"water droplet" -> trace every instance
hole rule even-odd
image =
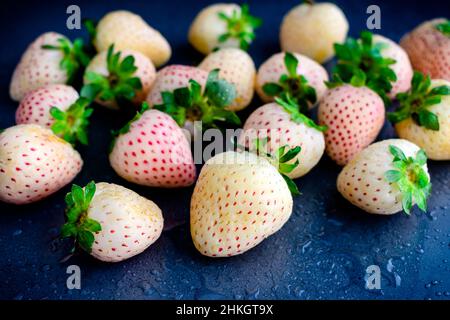
[[[18,229],[13,232],[13,236],[17,236],[21,235],[23,231],[20,229]]]
[[[51,269],[50,265],[45,265],[42,267],[42,271],[47,272]]]

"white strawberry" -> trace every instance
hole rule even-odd
[[[218,48],[224,48],[229,47],[247,50],[249,46],[255,37],[254,30],[261,25],[261,20],[250,15],[248,5],[244,5],[240,6],[233,3],[228,4],[221,3],[211,5],[203,9],[195,18],[190,27],[188,37],[191,44],[199,51],[204,54],[207,54]]]
[[[203,167],[192,196],[190,213],[191,233],[194,244],[198,251],[204,255],[212,257],[226,257],[240,254],[252,248],[271,235],[278,231],[288,220],[292,211],[293,202],[290,190],[298,194],[295,184],[290,180],[278,172],[276,167],[267,159],[248,152],[237,152],[231,151],[219,154],[207,161]],[[297,165],[286,163],[298,154],[300,147],[284,152],[287,148],[282,148],[278,151],[279,171],[290,172]]]
[[[84,86],[81,91],[81,96],[85,97],[91,100],[95,99],[97,103],[110,108],[116,109],[128,101],[138,105],[144,101],[151,88],[156,77],[155,67],[150,59],[140,52],[131,50],[115,51],[114,46],[112,46],[106,51],[101,52],[94,57],[86,68],[84,78]]]
[[[400,138],[408,140],[416,144],[424,150],[429,158],[435,160],[450,160],[450,82],[443,80],[430,80],[429,76],[425,77],[420,73],[416,72],[413,77],[411,90],[397,95],[400,106],[395,112],[388,113],[389,120],[395,124],[395,128]]]
[[[153,62],[154,65],[158,67],[164,64],[170,59],[171,53],[171,48],[169,44],[162,34],[150,26],[138,15],[128,11],[122,10],[108,12],[98,23],[96,27],[94,45],[99,52],[108,50],[111,45],[115,45],[116,49],[121,51],[126,49],[140,52]]]
[[[443,18],[439,18],[426,21],[407,34],[401,39],[400,44],[408,54],[414,69],[428,75],[433,79],[442,79],[450,81],[450,20]]]
[[[66,195],[66,222],[61,229],[62,238],[73,237],[77,246],[89,253],[97,259],[107,262],[118,262],[132,257],[141,253],[157,240],[160,236],[163,228],[163,218],[160,208],[153,202],[122,186],[102,182],[98,183],[90,182],[84,189],[73,184],[71,192]]]
[[[247,107],[250,103],[254,95],[255,79],[256,72],[254,63],[251,57],[243,50],[235,48],[223,48],[208,55],[201,63],[198,67],[208,72],[208,73],[216,69],[220,69],[219,76],[223,79],[234,85],[237,93],[236,97],[232,103],[227,109],[233,111],[238,111]]]
[[[194,183],[196,175],[196,170],[193,160],[190,145],[182,130],[170,116],[157,110],[148,110],[148,105],[144,104],[142,110],[127,124],[117,132],[118,136],[113,143],[113,147],[109,157],[110,163],[118,175],[131,182],[147,186],[174,188],[188,186]]]
[[[300,113],[297,107],[278,100],[278,103],[269,103],[257,109],[249,116],[244,125],[242,134],[239,139],[240,144],[247,145],[247,141],[252,141],[256,138],[263,138],[268,137],[267,152],[272,153],[276,151],[279,147],[287,145],[290,149],[300,145],[301,151],[298,156],[292,159],[291,163],[298,161],[298,166],[291,172],[286,175],[292,178],[297,178],[302,176],[309,172],[320,160],[325,150],[325,141],[323,132],[326,128],[315,125],[313,121]]]
[[[6,202],[17,204],[26,204],[40,200],[54,193],[72,181],[76,175],[80,172],[83,162],[78,152],[67,142],[54,135],[50,129],[34,124],[24,124],[11,127],[3,131],[0,135],[0,200]]]
[[[426,201],[430,193],[431,184],[426,162],[427,158],[424,152],[416,145],[408,141],[400,139],[392,139],[374,143],[362,151],[344,167],[337,180],[337,187],[340,193],[349,201],[356,206],[369,213],[387,215],[396,213],[402,210],[409,214],[412,207],[416,202],[421,210],[426,211]]]
[[[307,84],[315,90],[315,95],[309,100],[309,108],[315,105],[315,101],[320,101],[326,90],[325,82],[329,80],[326,70],[319,64],[313,60],[305,56],[295,53],[285,53],[281,52],[272,56],[262,64],[258,70],[256,82],[256,90],[260,98],[265,102],[270,102],[274,101],[274,97],[284,94],[289,94],[295,101],[303,94]]]
[[[13,100],[18,101],[22,100],[27,93],[49,84],[62,84],[71,83],[81,67],[88,64],[89,58],[84,51],[82,39],[76,39],[73,43],[63,35],[53,32],[48,32],[41,35],[30,44],[21,58],[19,63],[14,71],[10,85],[10,95]]]
[[[78,93],[71,86],[56,84],[45,86],[39,89],[29,92],[21,102],[16,112],[16,124],[23,124],[32,123],[51,128],[54,134],[73,144],[78,141],[84,145],[88,145],[87,128],[89,122],[89,118],[93,112],[93,108],[88,108],[89,104],[88,100],[83,98],[79,98]]]
[[[334,56],[333,48],[333,43],[341,43],[345,41],[349,27],[348,21],[341,9],[334,4],[325,2],[314,4],[313,1],[308,1],[295,7],[288,12],[283,19],[280,30],[280,37],[281,47],[283,51],[296,52],[307,56],[321,63],[327,61]]]

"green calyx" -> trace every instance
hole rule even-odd
[[[406,157],[402,150],[395,146],[390,145],[389,150],[393,157],[393,166],[397,169],[387,171],[384,176],[389,183],[395,183],[402,194],[402,208],[409,216],[414,200],[422,211],[426,212],[427,208],[427,198],[429,197],[431,189],[431,183],[428,175],[423,167],[427,161],[427,156],[423,150],[419,150],[415,158],[411,157]]]
[[[241,121],[235,112],[230,111],[226,109],[234,100],[236,96],[236,90],[234,85],[224,80],[219,78],[219,69],[215,69],[209,73],[204,92],[202,94],[202,88],[200,84],[194,80],[189,80],[189,86],[176,89],[172,92],[161,92],[163,103],[159,105],[155,105],[154,108],[166,113],[170,115],[177,123],[181,128],[187,120],[194,121],[202,121],[204,128],[217,128],[217,122],[225,122],[230,124],[239,126]]]
[[[93,108],[88,108],[90,101],[84,98],[78,98],[65,112],[56,107],[52,107],[49,112],[54,119],[54,122],[51,128],[54,133],[68,142],[74,145],[77,141],[84,145],[88,144],[87,128],[89,124],[89,118],[93,112]]]
[[[145,113],[149,108],[149,106],[147,102],[143,102],[141,108],[141,110],[136,113],[135,116],[120,129],[118,130],[113,130],[111,133],[113,137],[113,140],[112,140],[110,145],[109,152],[111,152],[115,144],[115,142],[118,136],[128,133],[130,130],[131,124],[140,119],[144,112]]]
[[[297,146],[291,149],[287,144],[278,148],[276,152],[273,154],[267,152],[267,147],[268,137],[264,138],[258,138],[254,140],[254,144],[252,148],[244,148],[246,151],[254,153],[259,156],[267,159],[272,165],[278,169],[278,171],[285,181],[292,195],[296,196],[300,195],[297,185],[294,183],[292,179],[286,175],[290,173],[300,164],[298,159],[293,163],[288,163],[296,157],[301,151],[301,147]],[[243,148],[241,145],[237,147]]]
[[[86,67],[90,61],[90,56],[85,52],[85,48],[84,44],[83,39],[79,38],[75,39],[72,44],[72,42],[66,38],[59,38],[57,41],[59,45],[43,45],[41,49],[51,50],[55,50],[63,52],[63,57],[60,62],[60,68],[66,71],[67,77],[68,78],[67,83],[70,84],[73,82],[78,72],[82,67]]]
[[[278,83],[268,83],[264,84],[262,89],[266,95],[273,97],[279,97],[285,100],[293,100],[299,106],[301,111],[304,112],[308,111],[309,105],[316,103],[317,99],[316,92],[313,87],[309,86],[308,81],[304,76],[297,74],[298,60],[292,53],[286,52],[284,58],[284,63],[289,74],[282,74]]]
[[[317,125],[312,119],[308,117],[300,111],[298,106],[293,100],[287,99],[287,101],[281,98],[276,97],[275,102],[279,105],[289,114],[290,114],[291,118],[292,121],[299,124],[302,123],[309,127],[310,127],[319,131],[324,132],[328,129],[327,126],[325,126]]]
[[[67,238],[71,237],[75,239],[75,244],[73,251],[75,250],[75,246],[79,246],[84,250],[89,253],[92,251],[92,245],[94,241],[94,233],[101,231],[102,228],[99,222],[88,217],[88,212],[90,204],[95,194],[96,190],[95,182],[91,181],[83,188],[75,184],[72,185],[71,192],[68,193],[65,198],[66,206],[66,223],[61,228],[60,233],[62,238]]]
[[[136,95],[136,91],[143,89],[140,78],[133,76],[137,69],[134,57],[130,55],[125,57],[122,60],[120,51],[114,52],[114,45],[112,45],[108,48],[107,55],[107,61],[108,77],[94,72],[86,72],[85,77],[87,84],[82,87],[80,95],[92,101],[98,98],[103,101],[115,101],[119,104],[123,101],[131,101]]]
[[[436,25],[435,28],[446,36],[449,37],[450,37],[450,20],[447,20],[444,22]]]
[[[227,32],[219,36],[218,40],[221,44],[229,39],[235,39],[239,41],[240,48],[243,50],[248,50],[250,43],[255,39],[255,35],[254,30],[262,25],[262,20],[253,16],[249,12],[249,8],[247,4],[243,4],[240,10],[234,10],[230,16],[229,16],[222,12],[218,13],[219,18],[226,22],[227,26]]]
[[[431,80],[429,76],[425,76],[419,72],[415,72],[412,81],[410,92],[400,93],[396,97],[399,102],[400,106],[395,112],[388,113],[388,119],[393,123],[397,123],[411,117],[416,124],[431,130],[437,131],[440,129],[438,116],[429,110],[429,107],[440,103],[442,99],[442,96],[450,95],[450,86],[444,85],[432,88],[431,87]]]
[[[390,66],[397,61],[382,56],[382,50],[388,45],[383,43],[373,43],[373,34],[367,31],[362,31],[359,39],[348,38],[343,44],[334,43],[334,47],[337,59],[337,64],[334,68],[332,73],[338,75],[340,80],[346,83],[356,84],[361,85],[361,80],[364,80],[365,85],[373,90],[381,96],[386,105],[389,105],[390,101],[387,95],[392,89],[392,83],[397,80],[397,76]],[[362,76],[364,73],[364,79]]]

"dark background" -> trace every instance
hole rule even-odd
[[[335,181],[340,169],[325,156],[317,167],[307,176],[296,180],[303,194],[295,200],[295,207],[291,219],[280,231],[252,250],[240,256],[224,259],[212,259],[201,256],[194,248],[189,235],[189,204],[192,188],[177,190],[159,190],[132,185],[119,178],[108,165],[107,152],[111,129],[120,127],[126,121],[120,114],[97,108],[92,119],[89,148],[79,148],[86,165],[74,182],[85,185],[89,180],[114,182],[124,185],[153,200],[162,208],[165,216],[165,230],[160,239],[144,253],[122,263],[112,264],[102,263],[85,254],[72,258],[69,262],[59,263],[68,245],[55,240],[63,220],[64,203],[63,198],[69,187],[38,203],[22,207],[0,204],[0,299],[301,299],[450,299],[450,162],[429,162],[434,189],[429,204],[429,213],[424,214],[415,209],[410,217],[401,213],[388,217],[369,215],[352,206],[340,197],[335,187]],[[151,25],[161,31],[172,45],[173,55],[170,63],[196,64],[203,58],[186,42],[188,27],[198,11],[212,1],[167,0],[163,1],[10,1],[2,2],[0,16],[1,49],[0,64],[0,128],[14,125],[14,114],[17,104],[9,99],[8,88],[13,69],[28,44],[42,33],[51,30],[60,32],[72,38],[85,34],[81,31],[65,29],[66,7],[71,4],[79,4],[83,18],[99,19],[107,12],[116,9],[127,9],[139,14]],[[350,35],[355,36],[365,27],[367,6],[376,2],[382,9],[382,34],[398,41],[403,34],[421,22],[450,12],[450,2],[433,0],[423,1],[354,1],[335,1],[344,11],[350,23]],[[279,52],[278,33],[282,16],[299,1],[249,0],[252,14],[264,18],[264,24],[257,32],[257,38],[249,51],[258,66],[273,53]],[[364,288],[365,269],[372,264],[380,265],[382,275],[382,290],[369,291]],[[82,290],[66,289],[66,267],[70,264],[80,265],[82,273]],[[380,138],[393,137],[392,126],[386,125]],[[259,106],[260,102],[256,99],[247,112]]]

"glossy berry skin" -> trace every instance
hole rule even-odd
[[[326,152],[338,165],[345,165],[357,154],[375,140],[384,124],[385,116],[385,108],[382,99],[373,91],[366,87],[357,87],[347,84],[328,90],[321,102],[318,111],[318,119],[320,124],[328,126],[328,130],[325,132]]]
[[[208,160],[202,169],[191,200],[190,220],[191,226],[191,235],[195,246],[201,254],[211,257],[225,257],[241,254],[249,250],[280,229],[284,225],[291,215],[293,202],[292,197],[286,183],[275,167],[265,159],[249,153],[224,152]]]
[[[337,180],[337,187],[342,196],[356,206],[369,213],[384,215],[388,215],[396,213],[402,210],[402,195],[398,187],[394,184],[388,182],[385,177],[385,173],[389,170],[395,169],[392,162],[393,157],[389,150],[389,146],[393,145],[401,149],[407,157],[415,156],[419,150],[419,147],[408,141],[401,139],[391,139],[375,143],[371,145],[362,151],[344,167]],[[428,172],[426,163],[423,168]]]
[[[249,116],[244,125],[242,134],[239,141],[241,145],[247,145],[246,141],[254,141],[258,136],[259,138],[270,137],[267,143],[269,153],[273,154],[279,147],[287,145],[291,148],[301,146],[301,152],[289,163],[294,163],[297,159],[299,162],[298,166],[291,172],[287,176],[294,179],[302,176],[308,173],[320,160],[325,150],[325,141],[323,133],[302,123],[297,123],[291,120],[291,117],[282,107],[275,103],[269,103],[257,109]]]
[[[16,204],[28,204],[42,199],[54,193],[72,181],[81,169],[83,162],[79,154],[70,144],[56,136],[48,129],[35,124],[23,124],[8,128],[0,134],[0,201]]]
[[[16,67],[13,74],[10,85],[10,97],[16,101],[21,101],[27,93],[49,84],[64,84],[68,81],[68,77],[66,71],[60,67],[60,63],[63,58],[63,53],[59,50],[50,50],[41,48],[44,45],[58,45],[58,38],[68,39],[59,33],[52,32],[48,32],[41,35],[30,44],[22,56],[19,63]]]
[[[165,91],[172,92],[176,89],[189,86],[189,80],[191,79],[197,81],[202,87],[204,89],[208,76],[208,72],[198,68],[189,66],[179,65],[170,65],[158,71],[155,81],[148,95],[146,100],[149,104],[151,106],[157,105],[162,103],[161,93]]]
[[[281,47],[283,51],[294,52],[305,55],[321,63],[325,62],[334,56],[333,43],[342,43],[346,38],[349,27],[348,21],[340,8],[331,3],[324,2],[310,5],[306,3],[298,5],[290,10],[283,19],[280,29],[280,37]]]
[[[271,97],[265,94],[262,87],[267,83],[278,83],[282,74],[288,74],[284,61],[285,52],[281,52],[274,55],[268,59],[259,67],[256,80],[256,90],[260,98],[265,102],[270,102],[274,101],[274,97]],[[324,82],[329,80],[327,72],[320,64],[306,56],[297,53],[293,53],[298,60],[297,73],[304,76],[308,80],[308,84],[316,90],[317,101],[320,101],[327,89]]]
[[[254,63],[249,54],[242,50],[237,48],[223,48],[208,55],[201,63],[198,67],[203,70],[209,72],[215,69],[220,69],[219,77],[227,81],[235,86],[237,92],[237,96],[231,105],[226,109],[233,111],[238,111],[243,109],[249,105],[254,95],[255,79],[256,72]]]
[[[111,165],[118,175],[127,180],[134,183],[147,186],[172,188],[188,186],[195,182],[196,170],[193,160],[190,145],[182,130],[170,116],[157,110],[153,109],[144,112],[138,120],[131,123],[129,132],[119,135],[116,140],[109,158]]]
[[[54,118],[50,115],[50,110],[52,107],[56,107],[65,112],[79,97],[78,93],[73,87],[61,84],[51,84],[32,91],[27,94],[21,102],[16,112],[16,123],[19,124],[33,123],[50,128],[54,122]]]
[[[160,237],[163,227],[163,217],[160,208],[153,202],[139,195],[133,191],[118,185],[102,182],[96,184],[96,191],[87,212],[88,217],[100,223],[102,229],[94,234],[95,239],[92,248],[91,255],[100,260],[107,262],[118,262],[132,257],[141,253],[156,241]]]
[[[419,125],[410,117],[394,125],[399,138],[408,140],[416,144],[425,151],[429,159],[436,160],[450,160],[450,96],[441,96],[441,102],[427,108],[427,110],[435,114],[439,120],[439,131],[431,130]],[[445,85],[450,87],[450,81],[440,80],[431,80],[431,88]]]
[[[400,44],[407,53],[408,54],[414,69],[428,75],[433,79],[442,79],[450,81],[450,37],[436,29],[436,25],[445,22],[445,19],[440,18],[425,22],[420,25],[402,38]]]
[[[134,104],[139,105],[144,101],[154,82],[156,77],[156,71],[152,61],[143,54],[138,51],[132,50],[121,50],[121,60],[128,56],[134,56],[134,64],[137,68],[132,77],[136,77],[140,79],[142,85],[142,89],[135,92],[135,96],[132,101]],[[109,73],[107,66],[107,51],[102,51],[94,57],[86,68],[86,72],[93,72],[103,76],[108,77]],[[104,101],[100,99],[96,99],[96,102],[106,107],[114,109],[118,108],[117,102],[113,100]],[[88,82],[85,77],[84,82],[86,85]]]
[[[106,51],[111,44],[114,44],[115,48],[120,51],[128,49],[140,52],[146,56],[152,61],[154,65],[158,67],[164,64],[170,59],[171,53],[171,48],[168,42],[158,31],[151,27],[138,15],[128,11],[122,10],[108,12],[98,23],[96,29],[95,46],[98,52]]]
[[[394,64],[390,65],[390,67],[394,72],[396,74],[397,80],[392,83],[392,90],[387,94],[392,100],[399,93],[404,92],[409,90],[411,86],[411,82],[413,75],[413,69],[411,63],[407,54],[403,48],[393,41],[387,38],[380,35],[373,35],[373,42],[376,44],[384,44],[386,47],[381,50],[381,53],[384,58],[390,58],[396,61]]]

